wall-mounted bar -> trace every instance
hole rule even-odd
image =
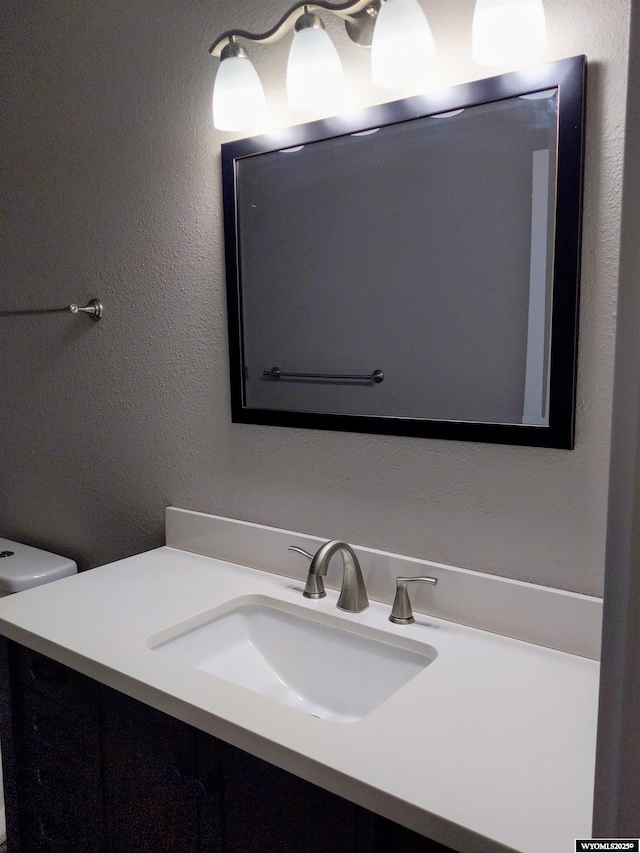
[[[263,371],[262,376],[273,379],[290,378],[330,380],[365,381],[376,383],[381,383],[384,379],[384,371],[377,369],[370,374],[335,374],[313,373],[305,373],[283,372],[277,366],[268,371]]]
[[[69,313],[76,314],[83,313],[88,315],[92,320],[97,321],[103,316],[104,309],[101,300],[93,297],[86,306],[81,307],[74,303],[61,308],[42,309],[20,310],[0,311],[0,317],[38,315],[60,313]]]

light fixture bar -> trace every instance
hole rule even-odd
[[[351,39],[360,44],[366,44],[358,26],[360,20],[365,30],[370,31],[368,18],[375,17],[382,0],[348,0],[339,4],[332,3],[327,0],[317,0],[313,3],[299,2],[285,13],[274,27],[263,33],[253,33],[243,30],[228,30],[221,34],[212,45],[209,51],[212,56],[220,57],[223,49],[234,38],[242,38],[256,43],[269,44],[280,40],[293,28],[298,17],[305,7],[312,11],[329,11],[342,18],[349,24],[347,31]]]

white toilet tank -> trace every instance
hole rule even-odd
[[[0,538],[0,597],[44,584],[57,579],[77,573],[77,565],[73,560],[30,546]]]
[[[0,538],[0,597],[41,585],[77,573],[77,565],[73,560],[33,547],[2,538]],[[0,843],[4,842],[6,835],[4,800],[2,784],[2,768],[0,763]]]

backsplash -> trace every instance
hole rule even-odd
[[[384,552],[350,543],[357,554],[370,598],[391,605],[395,594],[395,577],[432,575],[438,578],[437,586],[424,589],[419,584],[411,593],[414,613],[435,617],[594,659],[599,659],[602,610],[602,599],[511,580],[455,567]],[[291,544],[313,553],[326,541],[317,537],[233,519],[171,507],[166,510],[166,542],[168,546],[296,579],[302,590],[308,570],[308,561],[303,556],[287,550]],[[325,579],[325,586],[339,590],[342,579],[340,559],[336,555]]]

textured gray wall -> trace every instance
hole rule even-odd
[[[69,554],[85,568],[162,544],[164,506],[170,504],[277,525],[588,593],[601,592],[605,536],[626,72],[628,0],[545,0],[551,37],[546,59],[586,53],[590,61],[584,255],[576,451],[572,452],[237,425],[230,424],[218,145],[231,136],[210,129],[210,92],[216,64],[206,52],[215,35],[232,25],[266,30],[290,0],[194,0],[186,5],[153,0],[119,0],[46,4],[31,0],[4,0],[0,79],[4,88],[1,150],[3,220],[0,256],[0,309],[51,306],[100,295],[107,311],[100,324],[68,316],[0,320],[0,528],[3,535]],[[454,84],[502,70],[474,67],[469,58],[472,0],[424,0],[441,54],[440,82]],[[250,51],[263,77],[277,123],[294,123],[282,100],[287,44]],[[359,104],[389,99],[367,85],[367,54],[350,44],[338,25],[330,24]]]

